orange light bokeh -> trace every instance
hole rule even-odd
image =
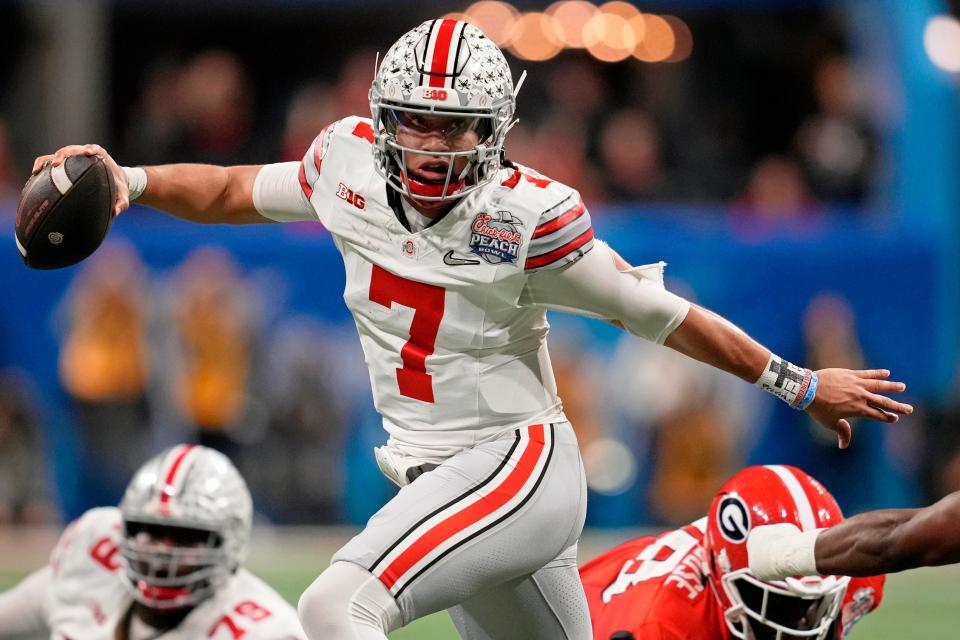
[[[616,62],[625,59],[631,55],[636,47],[637,39],[636,32],[630,21],[622,16],[615,13],[599,12],[590,19],[584,27],[583,36],[586,47],[590,54],[602,61],[609,62]]]
[[[669,59],[674,53],[676,40],[673,29],[668,21],[659,15],[651,14],[644,14],[643,19],[645,26],[645,36],[636,46],[632,53],[635,58],[645,62],[660,62]]]
[[[670,26],[673,32],[675,41],[674,51],[664,62],[680,62],[690,57],[692,53],[694,45],[693,35],[691,29],[684,21],[677,17],[669,15],[663,15],[662,17]]]
[[[595,5],[585,0],[563,0],[552,4],[545,12],[553,17],[557,36],[564,45],[569,48],[584,48],[583,32],[585,24],[599,11]]]
[[[517,20],[509,50],[518,58],[531,61],[544,61],[554,57],[562,50],[563,46],[557,36],[557,31],[553,17],[547,14],[538,12],[524,13]]]
[[[620,16],[629,22],[642,14],[633,4],[619,0],[612,0],[603,4],[599,8],[599,12]]]
[[[440,16],[440,20],[450,19],[469,22],[470,23],[476,25],[475,20],[470,16],[465,13],[461,12],[450,12]]]
[[[509,45],[513,37],[519,13],[516,8],[505,2],[494,0],[483,0],[473,3],[464,13],[471,18],[470,22],[477,26],[497,45],[502,47]]]

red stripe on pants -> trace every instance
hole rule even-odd
[[[529,441],[515,467],[505,479],[485,497],[459,511],[433,527],[412,544],[393,561],[379,576],[382,583],[389,589],[410,569],[447,540],[498,510],[516,496],[527,483],[533,473],[544,447],[544,426],[540,424],[529,427]]]

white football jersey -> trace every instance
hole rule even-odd
[[[89,511],[67,528],[51,556],[52,582],[46,594],[45,610],[52,640],[115,640],[118,625],[125,617],[134,600],[123,584],[119,544],[122,533],[122,519],[118,508],[97,508]],[[305,638],[294,608],[264,582],[241,568],[225,586],[195,608],[176,628],[156,636],[157,640],[192,640],[210,638],[214,640],[301,640]]]
[[[316,216],[330,232],[344,260],[346,275],[344,298],[355,319],[370,374],[375,404],[393,440],[428,455],[471,445],[482,439],[519,426],[564,420],[545,341],[548,330],[544,307],[519,305],[520,295],[531,271],[563,267],[588,252],[594,243],[590,217],[576,191],[524,168],[504,167],[493,182],[461,199],[449,213],[420,232],[410,231],[400,198],[374,170],[371,148],[373,133],[370,119],[350,117],[328,126],[312,144],[300,166],[299,185]]]

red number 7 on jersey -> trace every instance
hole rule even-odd
[[[403,278],[373,264],[369,296],[370,300],[388,308],[395,302],[415,310],[410,329],[410,339],[403,345],[400,354],[404,366],[396,370],[399,389],[401,395],[427,402],[434,403],[432,376],[426,372],[426,358],[434,353],[436,339],[445,308],[445,290],[440,287]]]

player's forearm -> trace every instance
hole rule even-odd
[[[907,548],[896,545],[895,540],[899,527],[910,519],[916,510],[881,510],[862,514],[849,519],[838,525],[819,533],[815,545],[816,570],[825,575],[867,576],[907,569],[912,553],[907,553]]]
[[[888,510],[869,512],[850,518],[836,527],[822,532],[817,540],[815,550],[817,569],[822,572],[849,575],[871,575],[894,572],[922,566],[934,566],[960,562],[960,540],[955,532],[960,521],[960,494],[951,494],[934,505],[921,509]]]
[[[253,199],[253,185],[260,166],[223,167],[199,164],[174,164],[145,167],[147,177],[146,188],[137,202],[160,210],[181,218],[197,223],[242,224],[270,222],[256,211]]]
[[[0,594],[0,640],[26,640],[49,635],[43,603],[52,578],[52,570],[47,567],[30,575],[11,589]]]
[[[692,358],[735,375],[748,382],[753,383],[760,377],[770,356],[770,352],[740,329],[722,317],[697,305],[692,305],[685,319],[667,338],[664,344],[669,347]]]

